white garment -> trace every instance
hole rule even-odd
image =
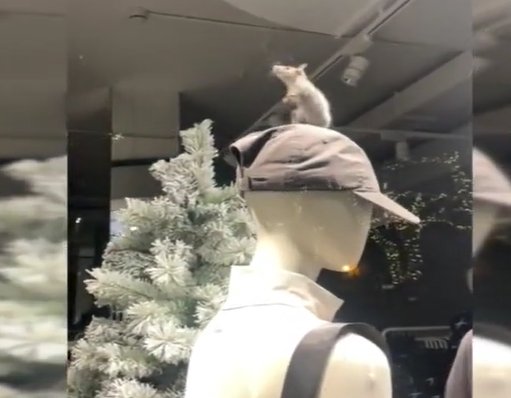
[[[280,397],[288,364],[294,349],[305,334],[312,329],[332,320],[343,301],[303,275],[279,270],[263,272],[248,266],[233,267],[228,298],[223,308],[198,338],[189,363],[186,398],[276,398]],[[365,367],[364,350],[368,342],[359,336],[350,336],[355,339],[350,342],[348,334],[338,342],[345,341],[346,358],[341,361],[349,362],[349,366],[359,372],[360,365]],[[380,364],[367,368],[363,367],[363,380],[367,373],[371,383],[375,384],[375,370]],[[370,342],[370,348],[374,350],[374,346]],[[367,397],[377,396],[368,393]],[[363,343],[360,351],[359,341]],[[367,395],[354,394],[355,397]],[[355,364],[353,358],[356,354]]]
[[[511,348],[509,345],[478,336],[474,336],[473,341],[473,398],[511,398]]]

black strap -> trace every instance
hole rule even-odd
[[[376,344],[387,356],[390,360],[390,355],[387,343],[379,331],[369,325],[356,323],[357,324],[331,324],[314,329],[306,334],[302,339],[296,348],[291,358],[284,383],[281,398],[317,398],[319,393],[325,370],[331,353],[338,340],[347,333],[353,333],[362,336]]]

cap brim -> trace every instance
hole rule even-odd
[[[370,202],[378,207],[385,212],[400,219],[410,223],[416,224],[420,223],[420,219],[402,206],[396,202],[391,199],[387,196],[380,192],[373,192],[353,191],[356,195]]]

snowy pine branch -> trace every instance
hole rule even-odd
[[[127,199],[125,208],[116,214],[123,227],[122,233],[112,239],[105,252],[102,266],[92,271],[87,287],[98,305],[107,306],[120,315],[114,319],[94,319],[87,328],[84,337],[74,345],[69,376],[70,397],[79,398],[182,398],[186,374],[186,365],[197,334],[217,312],[224,300],[228,283],[229,266],[248,262],[255,244],[253,225],[243,202],[234,186],[219,187],[216,183],[213,162],[217,154],[211,130],[212,122],[207,120],[180,133],[185,152],[167,161],[161,160],[150,166],[150,172],[162,185],[162,195],[151,200]]]
[[[29,160],[12,163],[1,171],[13,178],[25,181],[32,192],[24,196],[0,200],[0,231],[3,236],[3,248],[0,252],[0,353],[0,394],[19,397],[63,397],[65,393],[63,382],[67,348],[67,222],[66,218],[67,212],[67,158],[61,157],[40,161]]]

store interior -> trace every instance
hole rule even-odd
[[[383,189],[396,193],[405,206],[412,206],[420,197],[428,203],[421,214],[429,220],[418,230],[381,227],[370,236],[357,272],[322,272],[318,282],[345,302],[335,319],[345,322],[366,322],[382,330],[392,349],[395,397],[440,397],[461,336],[471,327],[473,300],[465,278],[472,261],[470,198],[471,155],[473,143],[491,155],[505,171],[511,172],[511,143],[507,129],[511,115],[510,43],[511,27],[499,0],[474,0],[472,9],[464,0],[419,0],[318,2],[314,19],[307,18],[307,8],[293,7],[277,15],[248,7],[249,1],[224,0],[73,1],[41,0],[30,6],[7,0],[0,13],[0,46],[5,51],[0,66],[0,164],[28,158],[41,159],[68,154],[68,325],[70,342],[80,338],[93,316],[112,317],[108,308],[98,308],[83,284],[90,270],[101,265],[104,250],[112,237],[124,228],[116,218],[116,211],[126,206],[125,198],[149,199],[162,194],[160,184],[149,174],[149,166],[161,159],[171,159],[183,151],[178,132],[206,119],[213,120],[213,135],[219,155],[214,164],[218,185],[232,184],[236,172],[225,148],[244,134],[266,128],[269,115],[283,95],[283,87],[269,72],[274,63],[296,65],[307,62],[307,73],[331,102],[334,129],[348,136],[365,150],[374,167]],[[500,265],[511,250],[506,228],[496,232],[480,260]],[[0,174],[0,196],[26,193],[24,185]],[[364,58],[368,65],[346,81],[357,56]],[[491,294],[482,278],[480,301]],[[396,248],[397,260],[388,254],[389,245]]]

